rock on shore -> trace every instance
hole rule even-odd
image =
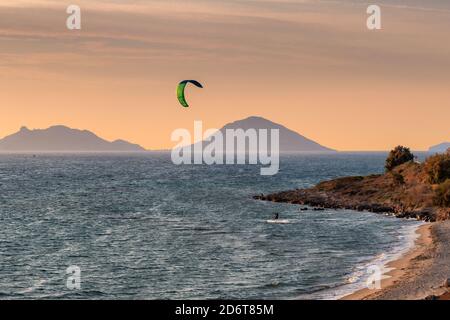
[[[378,213],[389,213],[401,218],[412,218],[425,221],[447,220],[450,216],[450,208],[435,206],[433,199],[435,194],[433,185],[428,183],[426,175],[421,164],[413,162],[408,162],[387,173],[378,175],[347,177],[322,182],[312,188],[287,191],[266,195],[255,196],[254,199],[277,202],[283,202],[316,207],[339,209],[348,209],[360,211],[368,211]]]

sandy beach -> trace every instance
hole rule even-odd
[[[413,248],[399,259],[391,262],[386,266],[390,271],[385,274],[386,278],[381,281],[381,289],[363,289],[344,297],[343,300],[413,300],[430,298],[448,300],[450,293],[450,288],[444,286],[445,279],[450,278],[450,221],[443,222],[428,223],[418,228],[418,237]]]

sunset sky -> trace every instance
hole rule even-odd
[[[450,0],[377,1],[263,0],[70,0],[0,0],[0,137],[16,132],[23,124],[30,128],[43,128],[57,124],[89,130],[110,141],[121,137],[150,149],[169,148],[176,143],[170,141],[170,133],[177,128],[192,128],[194,120],[202,120],[207,128],[219,128],[225,124],[249,116],[258,115],[282,124],[328,147],[340,150],[387,150],[400,143],[418,151],[450,139]],[[205,89],[191,88],[186,92],[191,108],[182,108],[176,99],[175,90],[177,83],[185,79],[196,79],[203,83]],[[366,9],[369,3],[379,4],[382,9],[382,31],[369,31],[366,27]],[[71,4],[80,5],[82,12],[82,31],[71,31],[66,28],[66,7]]]

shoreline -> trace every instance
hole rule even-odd
[[[450,222],[440,222],[438,223],[428,223],[418,227],[416,230],[417,237],[413,247],[396,260],[391,261],[386,264],[387,272],[383,274],[383,278],[381,281],[381,289],[370,289],[366,288],[358,290],[341,298],[340,300],[413,300],[430,298],[435,299],[445,299],[449,294],[449,288],[444,286],[444,282],[450,275],[450,270],[449,238],[448,233],[450,229]]]
[[[409,266],[414,258],[424,253],[426,247],[427,247],[432,243],[431,232],[431,224],[423,224],[425,225],[418,226],[415,232],[418,237],[416,238],[412,247],[396,259],[387,262],[384,267],[388,271],[382,274],[381,289],[367,289],[369,288],[360,289],[352,293],[341,298],[340,300],[358,300],[371,299],[371,297],[377,295],[385,290],[389,290],[389,287],[398,281],[404,276],[406,275],[408,266]]]

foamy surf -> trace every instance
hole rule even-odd
[[[398,246],[393,247],[391,251],[378,254],[364,263],[355,266],[355,271],[346,278],[343,285],[330,289],[317,292],[306,299],[310,298],[322,300],[337,300],[356,292],[367,288],[367,281],[372,273],[369,272],[369,268],[375,266],[379,268],[382,274],[381,281],[390,277],[387,273],[395,269],[387,266],[392,262],[400,258],[414,247],[415,243],[419,236],[417,232],[418,228],[426,223],[423,222],[416,222],[414,225],[402,226],[398,238],[400,240]],[[304,299],[304,296],[298,298]]]
[[[266,220],[267,223],[274,224],[286,224],[290,223],[290,220],[286,219],[269,219],[271,220]]]

